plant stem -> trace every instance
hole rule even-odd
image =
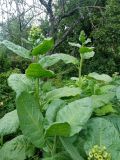
[[[39,78],[37,78],[35,84],[36,96],[39,100]]]
[[[81,80],[82,70],[83,60],[82,53],[81,56],[79,68],[79,84],[81,87],[80,83],[81,85]]]

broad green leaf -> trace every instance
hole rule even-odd
[[[112,101],[115,96],[115,94],[113,93],[109,93],[107,94],[97,95],[93,95],[91,96],[92,100],[93,109],[94,108],[98,108],[103,106],[106,105]]]
[[[65,122],[65,123],[54,122],[54,123],[49,126],[46,130],[46,132],[45,136],[49,137],[54,136],[61,136],[68,137],[70,134],[70,129],[71,129],[69,124]]]
[[[54,122],[55,122],[57,113],[65,104],[65,102],[63,100],[59,99],[52,101],[48,106],[48,108],[46,112],[46,116],[45,116],[48,123],[50,124]]]
[[[37,47],[33,48],[32,52],[32,56],[33,55],[37,56],[36,55],[44,54],[48,52],[52,49],[54,45],[54,41],[53,38],[47,38],[45,39],[44,39],[42,43],[40,43]]]
[[[0,150],[0,160],[24,160],[29,157],[29,158],[33,156],[35,151],[35,150],[34,146],[30,143],[28,141],[23,135],[20,135],[8,142],[6,142]]]
[[[93,52],[93,48],[92,47],[88,47],[82,46],[82,48],[81,46],[79,50],[80,54],[85,54],[86,52],[86,54],[90,52]]]
[[[85,43],[86,39],[86,36],[84,31],[82,30],[79,37],[79,41],[82,43]]]
[[[92,113],[92,103],[91,98],[88,97],[78,100],[75,101],[70,103],[63,108],[58,111],[56,121],[59,122],[68,122],[70,124],[71,128],[71,134],[70,134],[71,136],[81,131],[81,130],[90,117]]]
[[[71,46],[80,48],[82,46],[78,43],[69,42],[70,47]]]
[[[52,71],[44,69],[40,64],[36,63],[31,63],[33,64],[30,64],[28,68],[26,70],[26,72],[25,72],[28,77],[39,78],[45,77],[49,77],[49,78],[54,76],[54,73]]]
[[[89,59],[93,57],[95,53],[94,51],[86,53],[85,53],[82,55],[83,59]]]
[[[112,79],[109,75],[105,74],[99,74],[95,72],[88,74],[88,76],[97,80],[105,82],[111,82],[112,80]]]
[[[10,50],[16,54],[24,58],[31,59],[30,55],[30,51],[24,48],[9,41],[5,40],[4,41],[0,42],[4,45]]]
[[[109,105],[106,105],[100,108],[98,108],[95,110],[95,114],[98,116],[101,116],[112,113],[117,113],[117,112],[112,106],[112,104],[107,104]]]
[[[65,138],[61,138],[60,136],[60,140],[62,144],[65,149],[69,154],[72,159],[73,160],[84,160],[80,155],[80,154],[76,148],[69,140],[70,139]]]
[[[28,91],[33,91],[33,88],[34,84],[33,86],[34,83],[31,79],[27,78],[25,74],[11,74],[8,79],[8,85],[16,92],[17,96],[22,92],[25,91],[30,92]]]
[[[51,55],[42,57],[39,62],[43,67],[47,67],[51,66],[55,64],[61,60],[65,63],[67,64],[71,63],[74,64],[78,64],[78,62],[77,58],[74,57],[67,54],[59,53],[58,53]]]
[[[67,97],[79,95],[81,94],[81,90],[79,88],[71,87],[65,87],[61,88],[55,89],[51,91],[46,94],[46,98],[48,101],[61,98],[63,97]]]
[[[103,146],[101,147],[105,146],[107,149],[110,154],[111,152],[112,160],[115,160],[120,159],[120,138],[119,133],[113,124],[113,122],[112,124],[109,120],[102,118],[93,118],[89,123],[87,129],[88,132],[86,137],[85,148],[86,153],[87,153],[92,149],[94,145]],[[115,154],[112,154],[113,153]]]
[[[40,107],[38,103],[34,97],[30,94],[26,92],[22,92],[20,96],[18,97],[16,102],[18,115],[20,123],[20,126],[23,133],[30,141],[32,143],[37,147],[39,148],[44,144],[43,125],[43,117],[41,112],[40,111]]]
[[[12,111],[6,114],[5,115],[4,117],[0,119],[0,136],[2,136],[10,134],[15,133],[19,127],[19,122],[17,112],[15,109],[14,111]]]

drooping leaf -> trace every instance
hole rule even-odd
[[[97,80],[105,82],[111,82],[112,80],[112,79],[109,75],[105,74],[99,74],[95,72],[88,74],[88,76]]]
[[[30,141],[32,143],[37,147],[39,148],[43,145],[44,141],[43,128],[43,117],[41,111],[40,113],[40,108],[38,103],[34,97],[30,94],[26,92],[22,92],[20,96],[18,97],[16,102],[18,115],[20,123],[20,126],[23,133]]]
[[[65,123],[54,122],[54,123],[49,126],[46,130],[46,134],[45,135],[49,137],[50,135],[50,137],[53,136],[61,136],[68,137],[70,134],[70,129],[71,129],[69,124],[65,122]]]
[[[49,78],[54,76],[54,75],[53,71],[47,70],[43,68],[40,64],[36,63],[31,63],[33,64],[30,64],[28,68],[26,70],[26,75],[29,77],[40,78],[45,77],[49,77]]]
[[[78,43],[69,42],[70,47],[71,46],[80,48],[82,46]]]
[[[23,135],[20,135],[8,142],[6,142],[0,150],[0,159],[3,160],[24,160],[29,157],[29,158],[33,156],[34,154],[35,149],[33,145],[29,142],[28,141]]]
[[[79,88],[71,87],[65,87],[61,88],[55,89],[51,91],[46,94],[46,97],[48,101],[61,98],[64,97],[68,97],[73,96],[80,95],[81,91]]]
[[[2,136],[10,134],[15,133],[19,127],[19,122],[17,112],[15,109],[14,111],[12,111],[6,114],[5,115],[4,117],[0,119],[0,136]]]
[[[70,124],[71,128],[71,132],[70,134],[71,136],[79,132],[80,132],[80,131],[83,127],[90,117],[92,113],[92,103],[91,98],[88,97],[78,100],[75,101],[70,103],[63,108],[58,111],[56,121],[61,122],[68,122]]]
[[[61,53],[57,53],[49,56],[46,56],[40,59],[39,63],[44,67],[48,67],[53,65],[60,61],[61,59],[64,63],[68,64],[70,63],[74,64],[78,64],[78,62],[77,58],[74,57],[66,54]]]
[[[95,114],[98,116],[101,116],[112,113],[117,113],[117,112],[112,106],[112,104],[108,104],[100,108],[98,108],[95,110]]]
[[[60,109],[65,105],[65,102],[63,100],[59,99],[55,100],[53,100],[48,106],[48,108],[46,112],[46,116],[45,116],[48,123],[50,124],[54,122],[55,122],[57,113],[59,110]]]
[[[69,154],[72,159],[73,160],[84,160],[76,148],[69,140],[70,139],[65,138],[61,138],[60,136],[60,140],[65,149]]]
[[[30,51],[22,47],[11,42],[7,40],[3,40],[5,41],[0,42],[4,45],[10,50],[16,54],[24,58],[31,59],[30,55]]]
[[[54,45],[54,41],[53,38],[48,38],[44,39],[42,43],[41,43],[37,46],[34,48],[33,47],[32,54],[33,55],[37,56],[36,55],[44,54],[48,52],[52,49]]]
[[[27,92],[32,91],[33,91],[33,85],[34,83],[31,79],[27,78],[25,74],[11,74],[9,78],[8,79],[8,85],[16,92],[17,96],[22,92],[25,91],[29,91]]]

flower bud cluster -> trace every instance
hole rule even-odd
[[[89,153],[88,160],[111,160],[111,156],[110,153],[108,153],[105,146],[101,147],[97,145],[95,145],[90,151]]]

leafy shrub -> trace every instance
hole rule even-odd
[[[34,59],[34,62],[29,65],[24,74],[12,74],[8,79],[8,84],[16,93],[16,101],[17,113],[16,110],[3,117],[0,122],[0,131],[2,148],[0,150],[1,159],[8,159],[9,152],[14,146],[15,150],[10,154],[10,159],[23,160],[27,158],[34,157],[35,153],[35,148],[39,148],[43,153],[41,158],[44,160],[46,159],[75,160],[81,160],[93,158],[93,160],[97,160],[95,156],[90,157],[89,152],[96,146],[98,146],[96,152],[98,155],[98,149],[108,155],[105,160],[109,159],[115,160],[120,159],[119,147],[120,145],[120,129],[119,125],[120,121],[120,112],[114,107],[115,101],[120,102],[120,77],[118,76],[113,78],[106,74],[90,73],[84,77],[82,74],[82,70],[84,61],[93,57],[94,55],[93,47],[89,46],[90,40],[86,36],[84,32],[82,31],[79,38],[80,43],[68,43],[73,47],[77,47],[80,54],[80,59],[64,54],[59,54],[48,56],[44,54],[51,50],[54,44],[52,38],[45,39],[44,41],[37,46],[35,46],[31,52],[27,51],[21,47],[13,44],[9,42],[11,50],[16,51],[18,50],[17,54],[29,59]],[[45,86],[44,80],[50,81],[50,79],[55,78],[55,73],[48,68],[60,60],[64,61],[65,64],[74,64],[78,70],[78,77],[71,77],[71,82],[59,88],[48,84],[49,88],[48,91]],[[4,135],[14,133],[19,128],[19,124],[23,135],[18,136],[10,141],[4,144],[2,142]],[[103,159],[104,156],[102,152],[97,159]],[[11,122],[7,125],[3,128],[4,121]],[[19,118],[19,122],[16,126],[16,121],[18,122]],[[20,53],[20,49],[24,52]],[[23,149],[20,145],[23,144]],[[104,146],[107,148],[102,148]]]

